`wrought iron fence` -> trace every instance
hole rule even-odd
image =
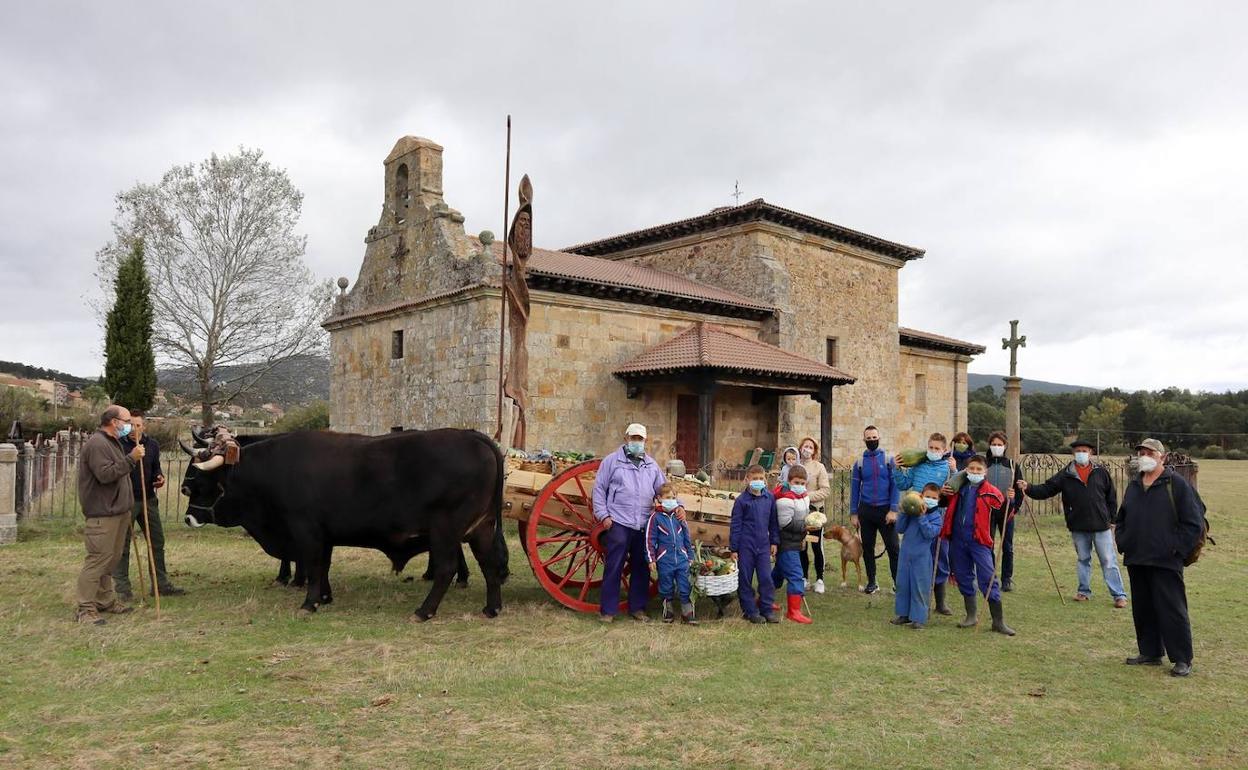
[[[1028,454],[1021,457],[1020,462],[1023,478],[1030,484],[1042,483],[1064,471],[1072,461],[1068,455]],[[1120,501],[1127,485],[1136,472],[1131,457],[1097,457],[1096,462],[1105,467],[1111,477]],[[1167,459],[1167,466],[1196,486],[1198,474],[1198,464],[1185,455],[1174,453]],[[1062,514],[1061,496],[1057,495],[1046,500],[1030,500],[1029,506],[1038,514]]]

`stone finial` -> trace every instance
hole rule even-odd
[[[345,292],[349,284],[348,280],[345,276],[337,278],[337,286],[340,290],[340,294]]]
[[[484,248],[488,248],[495,241],[495,237],[492,231],[488,230],[482,230],[479,235],[478,238]]]

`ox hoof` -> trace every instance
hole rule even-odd
[[[315,607],[310,609],[305,607],[301,607],[296,613],[297,617],[303,619],[310,618],[315,611]]]
[[[496,618],[500,613],[500,608],[494,608],[486,607],[481,611],[484,618],[491,619]]]
[[[319,605],[317,606],[331,604],[333,601],[333,597],[329,595],[323,595],[320,599]]]
[[[417,611],[412,614],[409,618],[409,622],[418,624],[423,623],[429,620],[433,617],[432,615],[426,616],[421,614],[421,612]]]

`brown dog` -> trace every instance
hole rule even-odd
[[[847,587],[847,566],[852,562],[855,568],[859,591],[865,590],[862,581],[862,563],[863,547],[860,537],[853,529],[837,525],[828,529],[826,537],[841,542],[841,553],[840,551],[842,580],[840,584],[841,589]]]

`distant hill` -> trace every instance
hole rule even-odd
[[[26,379],[37,380],[54,380],[63,383],[72,389],[77,389],[96,382],[96,378],[80,377],[56,370],[43,368],[18,362],[0,361],[0,373],[9,374]]]
[[[253,407],[272,402],[286,408],[320,400],[327,400],[329,396],[329,363],[326,357],[309,355],[295,357],[279,364],[261,379],[253,389],[235,402],[244,407]],[[193,401],[197,396],[197,388],[193,369],[188,368],[157,370],[158,386]],[[231,379],[249,368],[241,365],[220,367],[213,373],[216,380]]]
[[[1032,380],[1024,378],[1022,382],[1022,394],[1048,394],[1052,395],[1070,393],[1102,391],[1103,388],[1087,386],[1073,385],[1036,380]],[[1003,392],[1003,375],[968,373],[968,388],[973,391],[987,385],[993,387],[994,391],[999,393]]]

